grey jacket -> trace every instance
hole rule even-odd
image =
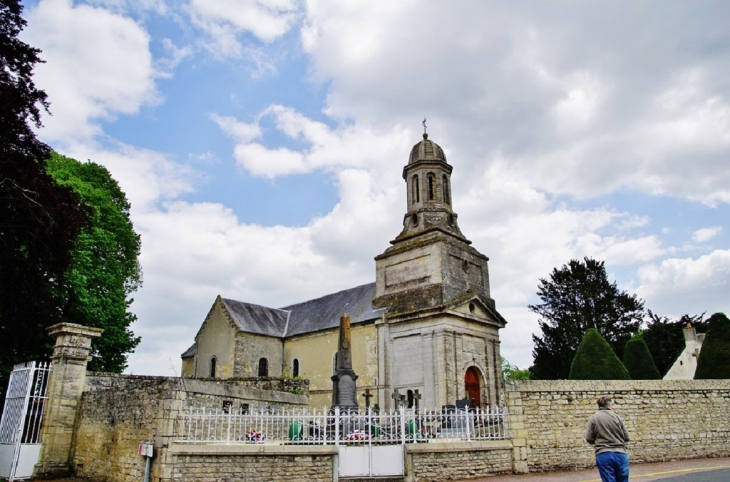
[[[620,417],[611,410],[601,409],[590,417],[587,425],[585,438],[588,443],[594,445],[596,455],[605,452],[616,452],[627,453],[626,445],[630,439],[629,434],[624,425]]]

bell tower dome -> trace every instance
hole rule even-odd
[[[469,243],[460,231],[457,224],[457,215],[452,208],[451,185],[450,178],[453,167],[447,163],[443,149],[436,143],[428,139],[428,133],[423,133],[423,140],[412,147],[408,163],[403,170],[403,177],[407,184],[407,211],[404,217],[402,232],[392,243],[432,230],[437,229],[457,237]]]

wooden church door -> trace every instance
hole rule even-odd
[[[479,407],[481,406],[481,392],[480,381],[481,377],[478,368],[474,367],[469,367],[466,372],[464,381],[465,385],[465,392],[473,402],[474,406]]]

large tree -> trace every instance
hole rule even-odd
[[[626,342],[639,328],[643,315],[643,300],[618,289],[615,282],[609,282],[603,263],[585,256],[584,260],[571,260],[568,264],[553,270],[548,279],[540,279],[537,294],[543,303],[527,307],[540,316],[539,325],[542,332],[541,336],[533,335],[535,345],[533,350],[534,364],[530,369],[533,379],[568,379],[570,367],[582,338],[588,329],[595,328],[609,344],[620,359]]]
[[[501,362],[501,366],[503,381],[529,380],[530,376],[529,369],[519,369],[519,367],[510,363],[506,358],[500,357]]]
[[[651,354],[642,336],[638,335],[628,341],[624,350],[623,363],[627,370],[632,380],[654,380],[662,378],[654,362]]]
[[[60,293],[62,314],[65,321],[101,328],[105,330],[100,338],[92,342],[92,359],[88,368],[97,371],[121,372],[126,366],[127,355],[136,347],[140,340],[129,330],[129,326],[137,317],[128,310],[132,301],[129,297],[141,284],[141,270],[138,260],[140,249],[140,236],[135,232],[129,216],[130,205],[124,193],[106,168],[92,162],[83,163],[54,153],[48,163],[48,170],[59,184],[72,188],[91,209],[91,224],[83,229],[77,240],[73,254],[73,266]]]
[[[41,62],[38,50],[17,39],[26,22],[21,16],[22,8],[18,0],[0,0],[0,391],[4,391],[9,371],[15,363],[47,358],[51,341],[44,331],[46,327],[62,320],[56,296],[72,261],[72,252],[78,234],[87,221],[85,208],[71,189],[58,185],[46,171],[45,161],[50,155],[51,149],[35,137],[33,126],[40,127],[40,113],[48,107],[45,93],[34,85],[32,77],[35,65]]]
[[[694,377],[696,379],[730,379],[730,319],[723,313],[715,313],[708,320],[708,325],[706,337],[703,343],[699,354],[697,367]]]
[[[672,320],[667,317],[659,316],[648,310],[648,321],[647,326],[642,332],[641,336],[647,345],[661,377],[665,376],[686,346],[683,329],[688,324],[694,326],[698,333],[704,333],[707,328],[707,321],[703,321],[704,314],[692,316],[687,314],[683,315],[677,320]]]
[[[630,379],[629,373],[626,368],[606,341],[595,328],[588,328],[579,345],[574,358],[572,361],[568,379],[573,380],[626,380]]]

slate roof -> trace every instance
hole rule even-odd
[[[289,312],[282,310],[228,299],[220,298],[225,306],[239,330],[250,333],[271,336],[281,337],[285,331]]]
[[[287,306],[281,309],[290,311],[289,323],[285,336],[291,336],[339,327],[340,316],[344,313],[349,314],[352,325],[381,317],[382,309],[373,310],[372,301],[375,297],[375,282],[349,289],[304,302]]]
[[[380,318],[382,310],[372,310],[372,301],[375,296],[375,282],[317,298],[278,309],[228,299],[220,298],[239,330],[249,333],[279,337],[299,335],[338,327],[340,316],[346,312],[350,317],[351,323],[355,324]]]
[[[181,354],[181,358],[186,358],[194,356],[196,352],[196,344],[194,343],[193,345],[189,347],[186,351]]]

